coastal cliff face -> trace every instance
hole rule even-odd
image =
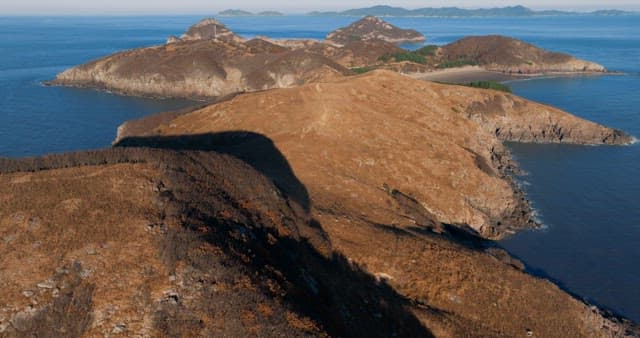
[[[367,222],[361,214],[325,214],[315,220],[308,212],[316,208],[305,198],[306,190],[272,142],[260,134],[229,132],[198,137],[178,136],[163,145],[180,151],[124,148],[20,160],[0,160],[0,286],[0,337],[45,336],[89,337],[100,336],[268,336],[455,337],[459,336],[500,337],[526,336],[625,337],[640,333],[633,324],[606,315],[570,297],[548,281],[534,278],[519,270],[523,265],[499,250],[450,233],[423,211],[420,225],[407,220],[392,226]],[[408,196],[389,189],[390,202],[413,218],[421,213]],[[187,146],[202,145],[220,150],[190,151]],[[442,227],[440,235],[427,230],[428,225]],[[349,190],[333,190],[333,194],[351,194]]]
[[[588,73],[599,73],[607,71],[604,67],[595,63],[578,59],[567,54],[547,51],[525,42],[509,37],[495,35],[493,36],[481,36],[464,38],[441,48],[442,61],[468,61],[480,65],[488,70],[497,71],[505,73],[524,74],[569,73],[583,72]]]
[[[366,75],[290,89],[244,95],[158,123],[150,123],[144,133],[145,119],[121,126],[118,138],[120,142],[133,137],[159,137],[177,135],[192,135],[229,130],[244,130],[263,134],[272,139],[290,162],[294,170],[307,187],[319,213],[325,210],[332,217],[343,214],[359,214],[367,221],[378,224],[403,224],[404,212],[390,208],[388,189],[395,189],[415,199],[419,205],[443,223],[469,225],[469,230],[490,238],[499,238],[514,229],[530,226],[528,207],[507,176],[511,164],[502,140],[591,144],[620,144],[632,141],[630,137],[620,132],[578,118],[562,111],[500,92],[423,82],[385,71],[376,71]]]
[[[374,39],[381,40],[392,43],[416,43],[425,41],[425,37],[414,29],[402,29],[390,24],[379,18],[374,16],[367,16],[359,20],[346,27],[338,29],[330,33],[326,36],[326,40],[343,45],[355,41],[370,40]]]

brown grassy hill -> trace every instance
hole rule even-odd
[[[310,219],[303,206],[296,199],[287,197],[259,171],[232,157],[212,152],[178,152],[142,149],[117,149],[104,151],[51,156],[17,161],[0,160],[0,256],[0,337],[36,336],[41,337],[147,336],[160,337],[191,336],[269,337],[296,336],[406,336],[429,337],[430,333],[406,307],[411,305],[403,298],[333,250],[322,229]],[[265,154],[278,163],[280,172],[289,172],[286,162],[268,140],[258,135],[251,135],[251,140],[262,142]],[[228,133],[211,137],[236,141],[239,134]],[[376,323],[358,325],[375,317]]]
[[[599,312],[570,297],[549,282],[533,278],[520,271],[521,263],[473,238],[476,232],[488,237],[498,237],[518,227],[529,226],[526,204],[506,175],[510,162],[500,139],[515,139],[516,133],[502,133],[494,126],[525,125],[533,141],[601,144],[626,142],[629,137],[616,131],[579,119],[561,111],[499,92],[421,82],[389,72],[373,72],[362,76],[293,88],[241,95],[220,103],[184,114],[159,124],[144,119],[123,125],[118,146],[145,146],[180,149],[211,149],[233,153],[264,172],[287,195],[303,203],[325,232],[334,249],[411,301],[414,315],[437,336],[511,337],[520,335],[589,337],[625,336],[628,325],[604,318]],[[273,168],[274,162],[266,155],[260,142],[243,138],[219,140],[205,135],[225,130],[244,130],[266,135],[288,160],[293,175],[305,186],[304,190]],[[545,132],[559,127],[561,134]]]
[[[547,281],[533,278],[519,270],[521,264],[496,249],[444,227],[442,234],[432,233],[419,224],[411,228],[365,222],[361,215],[327,215],[331,226],[309,216],[308,212],[316,208],[284,157],[267,137],[250,132],[227,132],[143,141],[178,151],[125,148],[21,160],[0,160],[0,268],[0,337],[186,336],[269,336],[430,337],[509,337],[532,334],[538,336],[619,337],[637,332],[630,323],[605,316],[572,298]],[[422,214],[410,197],[390,189],[390,201],[413,217]],[[423,210],[421,224],[437,224]],[[185,150],[198,147],[207,151]]]
[[[358,77],[347,78],[330,83],[308,85],[298,88],[245,95],[173,118],[158,125],[148,125],[146,133],[141,131],[146,120],[123,125],[120,129],[119,139],[132,136],[196,134],[229,130],[246,130],[268,135],[283,152],[316,201],[318,208],[332,210],[334,205],[341,205],[339,213],[361,214],[364,219],[381,224],[403,223],[404,215],[390,208],[384,186],[399,190],[415,199],[442,222],[453,224],[468,224],[476,231],[489,237],[500,236],[510,229],[527,226],[526,208],[505,175],[510,165],[501,140],[598,144],[616,144],[630,142],[631,138],[622,133],[575,117],[551,107],[538,104],[501,92],[435,84],[414,80],[389,72],[377,71]]]
[[[425,40],[424,36],[415,30],[411,29],[401,29],[386,22],[378,17],[372,16],[367,16],[353,23],[346,27],[338,29],[330,33],[326,36],[326,40],[339,44],[346,44],[354,41],[358,41],[376,39],[394,43],[421,42]]]
[[[479,36],[467,37],[442,47],[442,61],[469,61],[480,65],[490,70],[511,73],[533,74],[555,72],[601,72],[605,71],[604,67],[594,63],[577,59],[567,54],[547,51],[526,42],[505,36],[494,35],[490,36]]]

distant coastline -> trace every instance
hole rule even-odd
[[[225,10],[218,13],[218,16],[225,17],[233,17],[256,16],[283,16],[286,14],[276,11],[271,11],[273,10],[257,12],[257,13],[242,10],[232,9],[228,9],[230,10]]]
[[[522,17],[545,16],[579,16],[583,15],[612,16],[631,15],[639,13],[634,12],[612,9],[599,10],[590,12],[583,12],[551,10],[536,11],[523,6],[517,6],[490,8],[468,9],[454,7],[429,7],[410,10],[405,8],[380,5],[364,8],[353,9],[342,11],[313,11],[306,14],[312,16],[364,16],[369,15],[385,17]]]
[[[640,14],[640,12],[620,10],[618,9],[605,9],[587,12],[552,10],[545,10],[537,11],[524,6],[515,6],[488,8],[470,9],[455,7],[429,7],[414,9],[408,9],[401,7],[397,7],[381,5],[371,7],[350,9],[342,11],[313,11],[303,14],[309,16],[349,16],[356,17],[367,16],[390,17],[438,17],[442,18],[489,17],[537,17],[560,16],[616,16],[635,15]],[[218,12],[218,16],[227,17],[262,16],[283,16],[288,14],[277,11],[270,10],[255,12],[237,9],[229,9]]]

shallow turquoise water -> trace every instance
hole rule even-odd
[[[522,178],[524,186],[546,226],[545,230],[524,232],[500,244],[526,263],[531,271],[552,279],[570,291],[640,322],[640,145],[624,147],[592,147],[512,144],[511,148],[528,175]],[[155,100],[120,96],[91,90],[41,86],[41,82],[69,67],[120,50],[163,43],[168,35],[178,35],[201,17],[100,17],[0,18],[0,156],[24,156],[108,146],[115,135],[116,127],[124,121],[152,113],[187,106],[193,102],[178,100]],[[467,35],[502,34],[514,36],[548,49],[565,52],[600,63],[613,70],[623,71],[628,75],[545,79],[515,82],[510,84],[518,95],[557,106],[577,115],[640,135],[640,16],[600,17],[569,17],[441,19],[437,18],[388,18],[390,22],[403,27],[416,28],[427,36],[427,43],[444,44]],[[222,19],[231,29],[247,37],[258,35],[294,38],[321,38],[330,31],[356,19],[349,17],[250,17]]]

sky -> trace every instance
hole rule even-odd
[[[302,13],[312,10],[336,10],[365,7],[380,4],[410,8],[454,6],[465,8],[480,8],[522,5],[535,9],[555,9],[585,11],[600,9],[613,9],[640,10],[640,0],[522,0],[518,1],[502,0],[391,0],[376,3],[364,0],[327,0],[281,1],[273,0],[268,2],[257,0],[214,1],[210,0],[109,0],[105,1],[85,0],[0,0],[0,16],[16,14],[27,15],[82,14],[192,14],[215,13],[225,9],[264,10],[278,10],[287,13]]]

